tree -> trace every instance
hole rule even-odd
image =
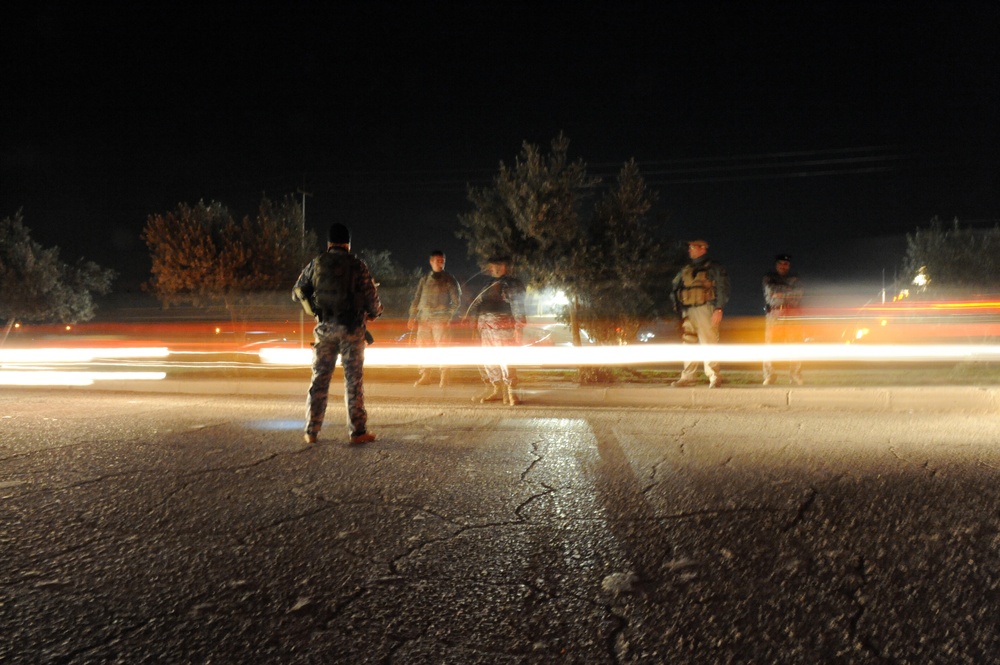
[[[956,291],[969,292],[996,292],[1000,287],[1000,227],[985,229],[962,228],[956,218],[948,228],[935,216],[925,229],[918,228],[913,234],[907,234],[907,249],[903,264],[903,274],[911,291],[931,295]]]
[[[366,263],[373,278],[378,285],[379,294],[384,310],[384,316],[391,318],[405,318],[408,314],[408,310],[412,295],[424,270],[419,269],[409,272],[393,259],[389,250],[371,250],[363,249],[358,254]]]
[[[582,159],[570,163],[568,156],[569,140],[561,134],[551,142],[551,152],[545,156],[537,146],[525,143],[512,168],[502,163],[491,187],[469,189],[468,197],[475,210],[458,218],[462,226],[457,235],[467,241],[469,255],[483,262],[492,254],[508,254],[520,274],[529,285],[554,287],[563,290],[571,299],[570,316],[575,342],[579,344],[579,326],[576,320],[575,305],[579,290],[576,271],[578,264],[577,255],[583,246],[584,228],[581,212],[587,199],[600,183],[600,179],[589,177]]]
[[[72,266],[60,261],[58,247],[44,248],[31,238],[30,231],[23,223],[22,210],[4,219],[0,222],[0,314],[7,322],[3,338],[4,342],[16,320],[41,322],[56,321],[69,323],[91,319],[95,314],[94,294],[107,294],[116,273],[89,261],[79,260]]]
[[[654,317],[659,294],[664,290],[664,266],[668,264],[663,248],[650,231],[647,217],[657,199],[657,193],[649,191],[634,160],[630,160],[621,168],[615,188],[609,190],[597,204],[588,232],[586,245],[578,256],[578,264],[574,270],[580,295],[580,321],[594,339],[603,344],[625,344],[635,340],[640,325]]]
[[[254,306],[267,302],[267,293],[289,290],[302,266],[312,257],[309,248],[317,245],[315,234],[311,232],[303,238],[302,209],[295,199],[287,196],[278,203],[262,197],[256,216],[237,222],[223,204],[198,202],[194,207],[181,202],[174,211],[149,216],[142,237],[150,251],[152,260],[152,276],[147,286],[165,307],[186,302],[199,306],[215,303],[223,305],[234,320],[246,318]]]

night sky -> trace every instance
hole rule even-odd
[[[759,280],[778,251],[793,254],[796,268],[813,283],[862,283],[862,290],[893,274],[903,256],[903,236],[936,215],[976,225],[1000,222],[1000,2],[947,2],[703,2],[261,3],[212,4],[7,3],[0,31],[0,217],[24,209],[25,222],[43,245],[60,245],[65,261],[83,256],[120,271],[119,290],[132,291],[149,276],[149,257],[139,235],[149,214],[173,209],[178,202],[222,201],[240,216],[253,213],[262,193],[276,199],[305,189],[307,224],[320,233],[335,219],[353,227],[355,248],[387,249],[406,267],[424,266],[429,249],[445,248],[451,270],[466,278],[476,271],[455,232],[459,213],[470,211],[465,185],[489,183],[501,161],[512,163],[525,141],[545,146],[561,131],[571,139],[571,157],[584,159],[591,173],[611,178],[632,157],[661,198],[655,214],[663,240],[708,239],[711,255],[728,267],[735,288],[731,312],[759,312]]]

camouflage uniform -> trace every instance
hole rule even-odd
[[[803,295],[803,288],[799,277],[793,273],[782,275],[773,270],[763,277],[762,284],[765,301],[765,343],[802,343],[804,338],[801,324],[794,318],[798,313]],[[765,385],[775,382],[775,373],[772,361],[766,358],[763,362],[763,377]],[[799,361],[789,363],[791,382],[802,385],[801,369],[803,364]]]
[[[450,342],[450,322],[461,304],[461,288],[457,281],[451,274],[441,269],[438,273],[433,271],[421,278],[409,309],[409,319],[417,323],[416,346],[423,347],[444,346]],[[447,380],[447,368],[441,367],[440,372],[442,386]],[[429,368],[425,367],[420,370],[421,382],[428,378]]]
[[[496,279],[480,293],[470,308],[469,315],[475,318],[482,346],[513,346],[518,344],[519,331],[526,324],[526,318],[524,305],[525,287],[521,281],[506,274]],[[485,381],[495,385],[501,383],[509,387],[517,385],[516,370],[505,365],[483,366],[481,373]]]
[[[724,307],[729,298],[729,280],[724,268],[703,256],[688,262],[675,277],[672,283],[671,296],[675,310],[681,315],[682,341],[689,344],[718,344],[720,339],[718,326],[712,325],[713,312]],[[718,362],[705,360],[704,365],[705,372],[713,385],[722,380]],[[693,360],[685,363],[680,379],[684,383],[693,382],[699,364]]]
[[[367,416],[364,403],[363,370],[366,329],[365,322],[379,317],[383,311],[375,284],[366,264],[359,259],[352,257],[357,269],[352,272],[351,292],[355,294],[358,311],[341,322],[329,313],[317,312],[317,324],[314,330],[312,377],[307,399],[307,422],[305,430],[307,435],[318,435],[322,427],[327,405],[329,384],[339,355],[343,367],[345,387],[345,401],[350,437],[366,434]],[[318,259],[314,259],[299,275],[292,297],[297,300],[310,297],[313,289],[313,276]],[[334,247],[327,251],[348,253],[344,248]]]

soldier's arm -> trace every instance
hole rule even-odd
[[[728,276],[724,268],[718,265],[715,269],[716,273],[715,280],[715,297],[714,307],[717,311],[723,309],[728,302],[730,294],[730,286]]]
[[[449,305],[451,309],[449,316],[449,319],[453,318],[458,311],[461,305],[461,288],[457,280],[453,276],[449,286]]]
[[[313,293],[312,276],[313,263],[311,261],[303,270],[299,276],[292,291],[292,300],[300,303],[304,311],[311,316],[315,316],[311,301]]]
[[[365,314],[369,320],[376,319],[381,316],[383,309],[375,283],[366,264],[361,261],[360,279],[364,305]]]
[[[408,317],[410,321],[414,321],[416,319],[419,312],[419,306],[426,277],[421,277],[419,281],[413,298],[410,305],[409,310]]]

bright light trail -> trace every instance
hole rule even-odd
[[[165,347],[125,347],[123,348],[48,348],[26,349],[0,349],[0,364],[72,363],[85,363],[100,359],[147,358],[161,358],[169,355],[169,350]]]
[[[377,367],[471,366],[504,364],[529,367],[557,367],[660,364],[710,360],[722,362],[757,362],[767,359],[777,362],[793,360],[812,361],[884,362],[977,360],[982,361],[1000,361],[1000,345],[897,345],[789,344],[778,345],[744,344],[696,345],[667,344],[653,345],[561,347],[479,347],[405,348],[369,347],[365,353],[365,366]],[[311,349],[265,348],[259,351],[263,363],[296,366],[311,365]]]
[[[165,372],[119,371],[73,371],[51,370],[46,366],[72,364],[86,364],[104,360],[163,358],[170,354],[166,347],[61,348],[19,349],[0,349],[0,385],[37,386],[88,386],[97,381],[142,381],[163,380],[166,376]],[[15,366],[22,369],[8,369]]]
[[[162,380],[166,378],[166,372],[105,372],[93,371],[0,370],[0,385],[39,386],[88,386],[98,381],[147,381]]]

